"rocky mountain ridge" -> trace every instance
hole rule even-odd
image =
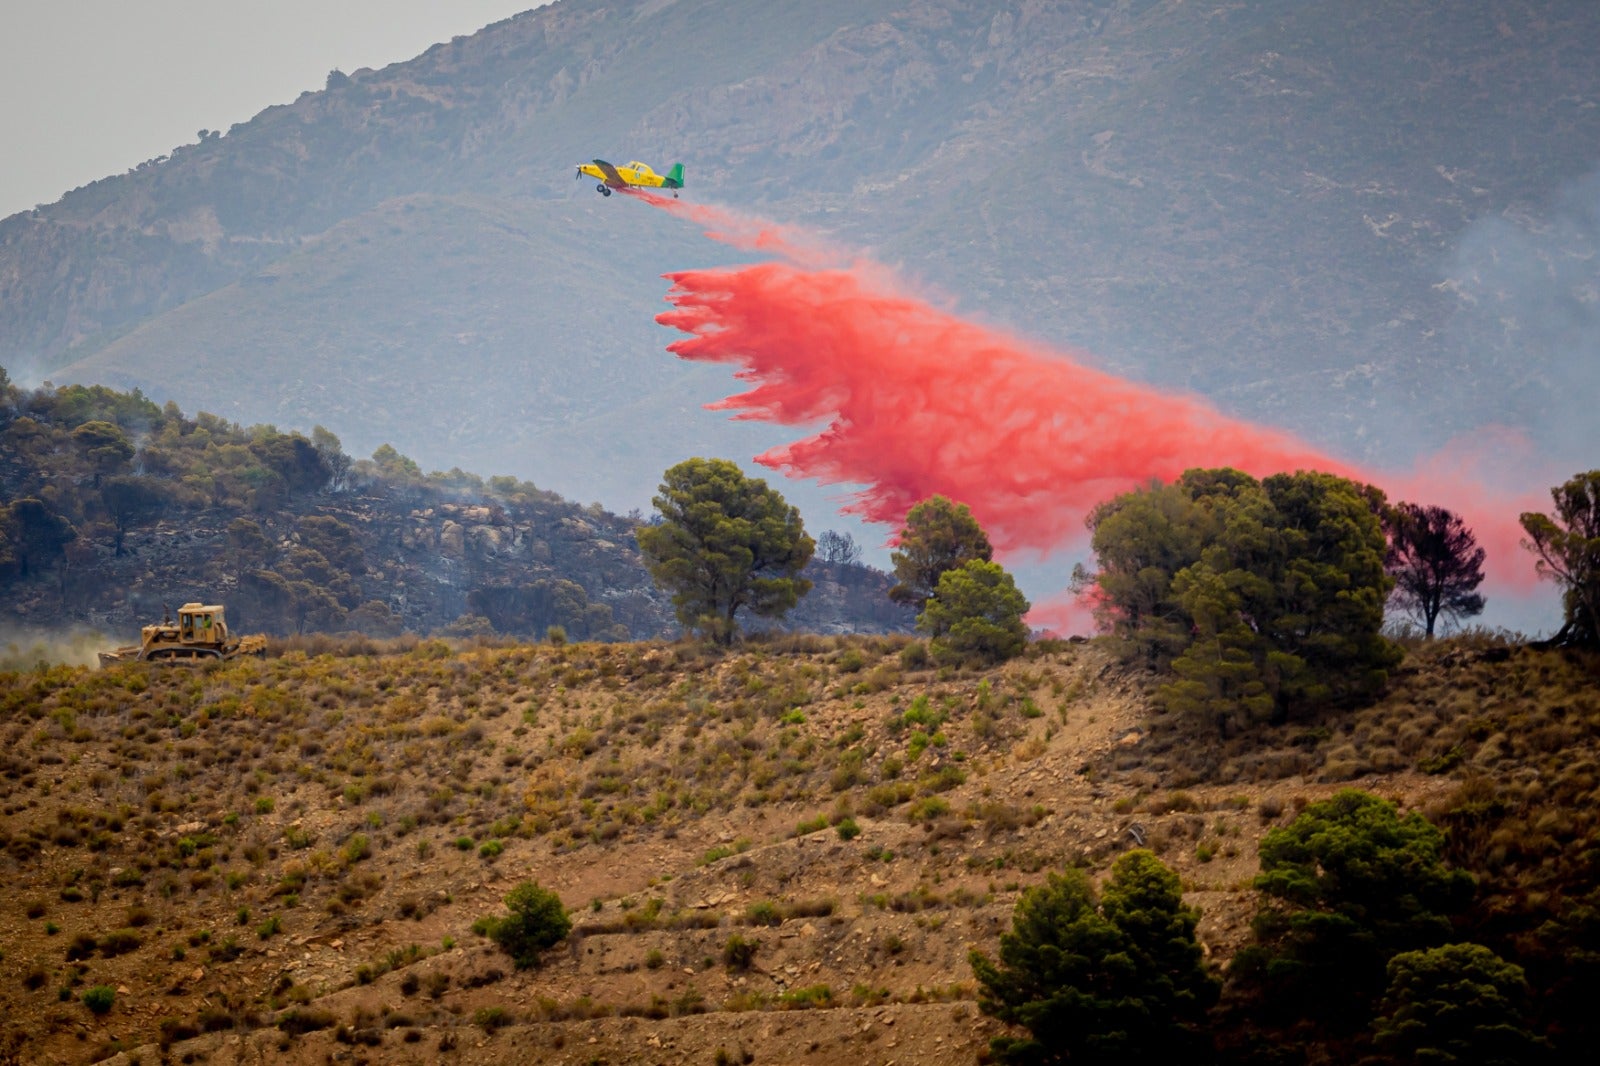
[[[1572,397],[1592,391],[1597,329],[1591,300],[1594,143],[1600,143],[1600,85],[1589,57],[1600,38],[1600,15],[1591,3],[1365,1],[1343,5],[1179,3],[1174,0],[777,2],[732,10],[731,0],[562,0],[383,69],[331,75],[325,89],[0,225],[0,361],[17,375],[129,385],[246,423],[336,424],[358,451],[388,440],[431,465],[507,471],[621,509],[642,504],[662,467],[694,453],[748,457],[786,435],[700,411],[728,382],[662,354],[659,273],[729,259],[689,230],[571,182],[573,161],[616,153],[688,164],[690,195],[805,224],[878,256],[976,315],[1088,353],[1105,368],[1210,397],[1231,412],[1285,426],[1352,457],[1398,464],[1492,422],[1523,430],[1538,448],[1583,462],[1595,440]],[[803,510],[826,514],[827,494],[806,489]]]

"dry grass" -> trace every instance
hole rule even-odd
[[[344,989],[376,984],[435,955],[418,934],[472,939],[449,886],[475,884],[541,856],[587,864],[586,853],[660,849],[770,899],[777,923],[837,921],[837,897],[803,891],[801,870],[773,873],[752,863],[748,836],[720,850],[689,846],[687,833],[722,820],[766,827],[760,841],[782,842],[802,819],[837,846],[861,833],[855,814],[904,812],[932,828],[927,847],[977,824],[998,841],[1039,820],[1033,810],[995,802],[949,802],[975,752],[1006,749],[1029,733],[1044,671],[983,677],[905,668],[905,638],[762,637],[737,652],[696,644],[520,646],[506,643],[310,636],[280,643],[271,657],[177,670],[128,665],[103,671],[57,668],[0,676],[1,854],[17,893],[0,910],[19,934],[4,950],[25,976],[0,992],[12,1018],[45,1018],[29,1046],[48,1047],[70,1027],[54,997],[102,983],[165,991],[160,1017],[123,1017],[127,1038],[168,1042],[218,1025],[200,1017],[201,1002],[227,1002],[233,1024],[277,1024],[290,1039],[327,1027],[308,1006]],[[583,923],[579,941],[615,935],[711,937],[690,962],[718,956],[736,922],[724,913],[624,894],[611,897],[630,909]],[[281,945],[409,939],[324,973],[259,984],[263,965]],[[449,997],[476,977],[404,977],[409,987]],[[681,1015],[691,1008],[669,997],[610,1009]]]
[[[1050,644],[995,672],[933,668],[908,639],[771,636],[734,651],[698,644],[520,645],[307,638],[270,658],[187,669],[49,669],[0,677],[0,862],[12,890],[0,899],[8,1033],[32,1056],[82,1057],[83,991],[96,986],[126,987],[104,1019],[128,1046],[263,1029],[319,1062],[337,1041],[405,1040],[434,1055],[441,1040],[493,1040],[501,1029],[615,1019],[692,1019],[755,1010],[805,1010],[809,1019],[868,1004],[923,1005],[955,997],[975,1032],[965,948],[998,936],[1020,891],[1068,861],[1098,869],[1139,835],[1206,897],[1205,934],[1221,958],[1246,934],[1256,837],[1353,774],[1436,800],[1458,854],[1538,893],[1563,875],[1561,852],[1595,836],[1600,702],[1593,660],[1468,640],[1414,649],[1383,701],[1363,711],[1224,742],[1146,716],[1137,687],[1094,648]],[[471,924],[529,875],[560,890],[578,928],[542,971],[517,974]]]

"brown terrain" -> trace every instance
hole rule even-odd
[[[1221,967],[1248,935],[1259,835],[1350,782],[1415,808],[1442,798],[1456,782],[1410,769],[1444,730],[1367,711],[1371,742],[1324,732],[1270,764],[1232,759],[1200,776],[1151,723],[1143,685],[1094,645],[1046,642],[992,672],[935,669],[908,637],[787,637],[725,653],[685,644],[454,647],[435,641],[274,651],[274,657],[202,667],[53,668],[0,676],[0,862],[8,889],[0,898],[0,1063],[161,1062],[970,1063],[999,1029],[979,1012],[968,949],[993,952],[1022,891],[1069,863],[1100,873],[1139,836],[1182,876],[1207,955]],[[574,917],[573,935],[525,972],[472,927],[528,879],[558,893]],[[1418,686],[1449,695],[1452,676],[1485,668],[1476,650],[1409,660],[1388,702],[1416,706]],[[1527,672],[1575,686],[1581,719],[1593,679],[1517,653]],[[96,1016],[82,999],[96,985],[116,990],[110,1011]],[[1503,739],[1479,763],[1515,754]],[[1447,697],[1437,715],[1467,714]]]

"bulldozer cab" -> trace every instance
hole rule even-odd
[[[179,639],[184,643],[198,643],[207,644],[222,643],[226,638],[227,632],[223,607],[219,605],[203,605],[196,602],[181,606],[178,617]]]

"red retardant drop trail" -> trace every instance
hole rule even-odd
[[[898,525],[912,505],[936,492],[968,504],[1000,549],[1048,549],[1083,537],[1083,518],[1097,503],[1156,477],[1168,481],[1192,466],[1232,465],[1256,475],[1312,467],[1360,477],[1359,472],[1286,435],[1232,421],[1193,399],[1167,395],[1031,348],[1022,340],[962,320],[913,299],[872,291],[851,271],[805,271],[783,262],[734,269],[671,273],[673,309],[657,320],[691,335],[669,346],[685,359],[732,363],[757,387],[712,406],[741,411],[738,417],[794,425],[829,421],[823,432],[758,457],[762,464],[827,483],[865,483],[852,508],[868,520]]]
[[[1484,490],[1462,465],[1448,468],[1437,460],[1414,476],[1383,477],[1327,454],[1291,435],[1228,417],[1197,398],[1164,392],[1092,369],[1067,354],[955,316],[900,291],[885,268],[846,258],[798,234],[703,205],[692,206],[646,194],[640,197],[709,228],[708,235],[741,248],[773,252],[788,261],[668,274],[671,309],[657,320],[688,335],[668,347],[683,359],[732,364],[753,388],[709,406],[739,412],[735,417],[796,426],[825,425],[818,433],[758,456],[756,461],[795,477],[860,486],[847,510],[897,529],[912,505],[937,492],[968,505],[1000,551],[1047,553],[1085,540],[1084,516],[1106,499],[1156,479],[1169,482],[1188,468],[1232,466],[1258,477],[1303,469],[1323,470],[1386,487],[1392,498],[1444,505],[1463,514],[1489,552],[1495,581],[1525,588],[1532,582],[1530,559],[1517,548],[1517,514],[1548,504],[1538,494],[1517,498]]]

